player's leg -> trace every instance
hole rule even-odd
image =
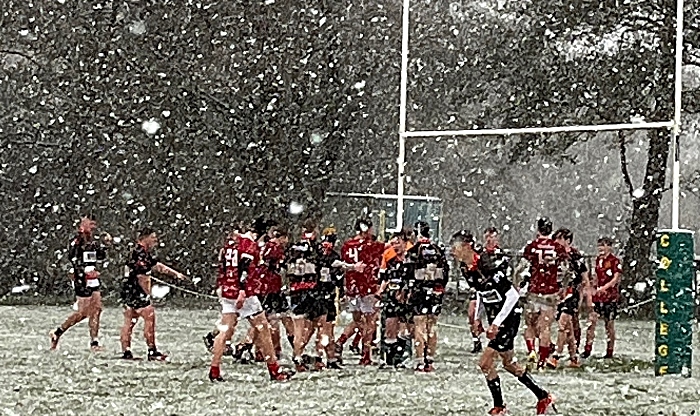
[[[143,318],[144,322],[144,336],[148,349],[148,361],[162,361],[168,358],[167,356],[159,351],[156,346],[156,315],[154,305],[149,305],[141,309],[136,310],[137,314]]]
[[[527,357],[528,365],[534,367],[537,361],[537,352],[535,351],[536,341],[538,335],[537,326],[540,314],[538,306],[533,300],[528,299],[525,311],[525,327],[524,336],[528,355]]]
[[[550,407],[554,408],[554,401],[552,396],[535,381],[525,367],[519,365],[512,349],[500,353],[504,369],[516,377],[520,383],[524,385],[527,388],[537,397],[538,401],[536,408],[537,415],[545,415]]]
[[[423,371],[425,368],[425,353],[427,341],[427,322],[428,318],[427,315],[414,315],[414,327],[415,369],[417,371]]]
[[[89,297],[77,297],[77,306],[78,310],[70,315],[59,327],[49,333],[50,341],[50,350],[56,350],[60,337],[70,328],[80,322],[88,316],[89,308]]]
[[[599,317],[598,308],[599,310],[599,304],[595,303],[593,310],[589,313],[588,325],[586,335],[586,342],[582,356],[582,358],[587,358],[591,355],[593,344],[595,337],[595,333],[596,327]]]
[[[268,320],[270,327],[271,338],[275,352],[276,357],[279,359],[281,356],[282,351],[281,342],[281,332],[280,317],[278,313],[270,312],[265,314]]]
[[[397,354],[397,346],[399,330],[399,318],[392,312],[391,316],[385,318],[384,337],[384,342],[385,346],[384,351],[385,355],[383,359],[386,364],[392,366],[395,364],[395,358]]]
[[[436,314],[431,314],[427,316],[426,327],[427,336],[425,360],[425,366],[424,371],[429,372],[434,371],[434,361],[436,354],[438,343],[437,325],[438,315]]]
[[[221,327],[214,341],[213,353],[210,368],[209,377],[211,381],[223,381],[220,370],[221,362],[226,347],[227,341],[231,340],[236,328],[238,321],[238,317],[234,311],[233,301],[222,299],[222,305],[223,307],[221,319]]]
[[[292,374],[281,370],[277,360],[271,338],[269,324],[258,302],[257,305],[251,303],[243,307],[247,311],[258,311],[254,315],[246,316],[249,320],[256,332],[255,341],[257,346],[261,351],[266,362],[269,374],[273,380],[282,381],[288,380]],[[248,312],[242,312],[240,316],[248,315]],[[256,298],[247,298],[250,299],[258,299]]]
[[[348,311],[351,312],[353,320],[344,330],[336,341],[334,354],[338,362],[342,364],[342,356],[344,345],[351,336],[361,331],[361,324],[363,317],[359,303],[359,297],[356,297],[349,302]]]
[[[572,314],[572,326],[573,334],[577,351],[578,356],[578,349],[580,345],[582,333],[579,316],[579,308],[576,308]]]
[[[495,361],[496,357],[498,357],[498,352],[492,348],[488,347],[483,350],[479,363],[479,366],[486,379],[486,382],[493,399],[493,408],[489,411],[489,415],[502,416],[506,414],[506,410],[503,398],[500,379],[496,370]]]
[[[362,342],[363,346],[362,351],[362,357],[360,361],[360,365],[372,365],[372,351],[377,329],[378,311],[375,305],[376,303],[376,299],[373,295],[369,295],[361,298],[361,309],[363,316],[362,325]]]
[[[542,305],[537,322],[537,330],[539,337],[539,353],[538,368],[544,368],[545,362],[550,355],[551,335],[551,326],[554,320],[555,311],[554,307]]]
[[[618,312],[616,303],[606,303],[605,326],[607,338],[607,346],[605,358],[612,358],[613,356],[616,339],[615,322],[616,317]]]
[[[89,329],[91,340],[91,349],[94,351],[101,351],[102,349],[99,343],[98,335],[99,336],[100,321],[102,310],[102,299],[100,290],[94,290],[90,299],[90,306],[88,318],[89,320]]]
[[[124,318],[123,325],[120,332],[120,341],[124,360],[125,359],[133,359],[133,355],[131,351],[131,345],[132,335],[133,329],[137,322],[139,318],[138,314],[136,313],[134,309],[128,306],[125,306],[123,316]]]
[[[557,323],[558,329],[556,347],[554,354],[546,360],[547,367],[556,368],[568,338],[568,334],[571,321],[571,316],[567,313],[568,311],[565,304],[559,304],[557,311]]]

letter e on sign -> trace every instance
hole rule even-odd
[[[670,244],[670,239],[669,235],[665,234],[660,237],[660,246],[665,248],[669,246]]]
[[[668,334],[668,324],[666,323],[660,323],[659,334],[665,336],[669,335]]]

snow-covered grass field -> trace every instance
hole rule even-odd
[[[246,366],[225,362],[223,370],[229,382],[213,385],[207,380],[208,356],[200,339],[218,318],[216,310],[179,310],[163,308],[158,310],[158,344],[173,355],[171,363],[125,362],[116,359],[119,350],[118,335],[121,318],[120,309],[107,309],[103,314],[102,341],[108,351],[97,354],[88,353],[87,324],[82,324],[65,334],[57,352],[48,351],[48,332],[70,313],[69,307],[0,307],[0,414],[5,415],[266,415],[484,415],[491,406],[490,396],[476,365],[476,357],[469,354],[470,336],[464,331],[452,328],[440,328],[441,345],[435,374],[415,374],[409,370],[400,371],[358,367],[349,352],[352,363],[342,372],[330,371],[298,375],[292,382],[281,384],[268,381],[264,367],[260,365]],[[535,374],[535,378],[557,395],[559,412],[564,415],[683,415],[700,414],[700,349],[695,341],[694,378],[653,377],[654,326],[652,322],[620,321],[618,360],[589,359],[581,370],[566,369]],[[534,415],[535,398],[510,375],[502,374],[505,399],[512,415]],[[142,357],[146,353],[139,323],[134,338],[134,353]],[[603,334],[601,330],[593,356],[600,356],[604,348]],[[463,317],[451,316],[442,319],[450,324],[463,325]],[[517,345],[519,356],[523,357],[523,341],[519,339]]]

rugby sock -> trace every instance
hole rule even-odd
[[[59,327],[55,330],[54,334],[55,332],[56,337],[59,337],[66,331]]]
[[[294,346],[294,339],[295,339],[294,335],[288,335],[287,338],[293,350]]]
[[[541,400],[548,397],[548,393],[539,386],[532,378],[529,373],[530,372],[525,371],[522,376],[518,377],[518,381],[520,382],[536,395],[537,399]]]
[[[336,344],[341,345],[341,346],[345,344],[347,342],[348,338],[345,334],[341,334],[341,335],[336,342]]]
[[[548,346],[540,346],[539,351],[539,363],[542,365],[549,356],[550,352],[550,347]]]
[[[527,339],[526,340],[525,339],[526,343],[528,353],[529,353],[535,350],[535,340]]]
[[[487,384],[493,398],[494,403],[494,407],[499,407],[503,408],[504,406],[501,388],[500,380],[499,376],[492,380],[487,380]]]

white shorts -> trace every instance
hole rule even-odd
[[[559,299],[558,295],[554,294],[550,295],[546,295],[536,294],[529,293],[527,296],[525,309],[526,313],[531,314],[536,314],[542,312],[556,311],[556,306]]]
[[[363,314],[371,314],[376,312],[378,300],[374,295],[366,295],[364,296],[356,296],[350,299],[348,306],[348,311],[352,313],[355,312],[360,312]]]
[[[246,298],[240,310],[236,308],[236,300],[221,298],[220,302],[222,306],[222,314],[226,314],[233,313],[237,314],[240,319],[246,319],[263,312],[262,306],[257,296],[251,296]]]

